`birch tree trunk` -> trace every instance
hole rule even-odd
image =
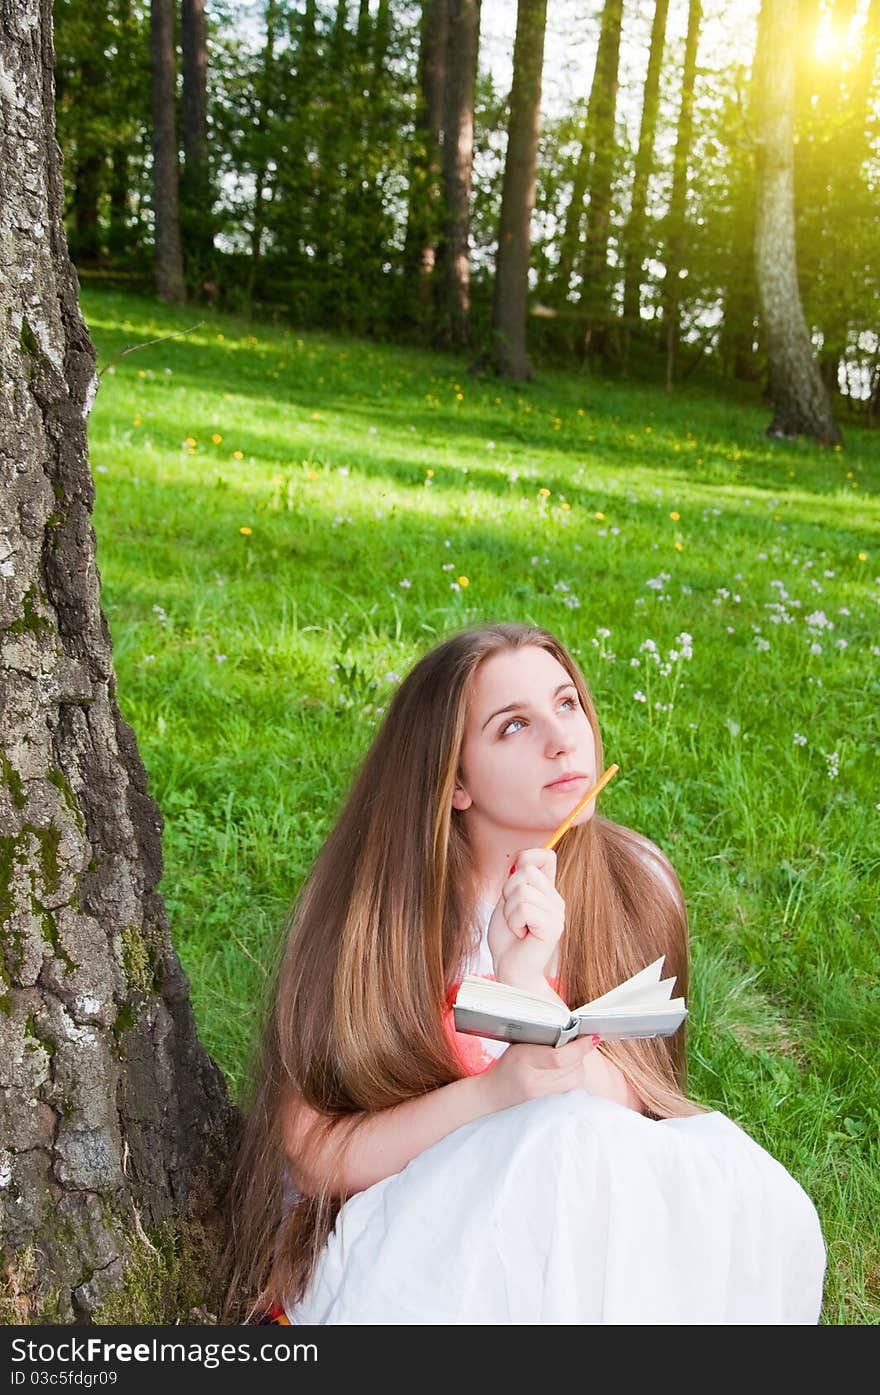
[[[769,365],[773,417],[766,434],[776,436],[810,435],[825,445],[838,444],[841,439],[815,359],[800,297],[796,261],[793,165],[793,129],[796,11],[790,0],[762,0],[754,67],[758,121],[755,249],[755,263],[765,348]]]
[[[162,874],[161,815],[150,795],[134,734],[119,714],[108,627],[101,606],[91,514],[94,492],[87,456],[86,418],[97,387],[94,350],[79,311],[77,284],[62,229],[63,192],[54,126],[52,0],[23,0],[0,8],[0,234],[4,274],[0,282],[0,953],[0,1321],[87,1321],[126,1279],[131,1259],[149,1250],[141,1236],[157,1237],[188,1212],[208,1207],[235,1126],[221,1075],[198,1043],[185,977],[169,938],[167,915],[156,888]],[[207,1286],[207,1261],[195,1280]],[[173,1320],[153,1312],[140,1321]]]
[[[500,375],[523,380],[533,376],[526,349],[527,304],[531,241],[531,219],[535,202],[537,153],[540,124],[541,87],[547,0],[519,0],[513,64],[513,77],[495,277],[492,329],[494,363]]]

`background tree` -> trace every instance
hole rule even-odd
[[[180,194],[180,224],[187,280],[196,290],[213,273],[213,237],[212,200],[208,153],[207,96],[208,55],[204,0],[181,0],[182,95],[181,100],[181,127],[184,157]]]
[[[43,0],[31,15],[8,7],[0,13],[0,184],[0,237],[5,253],[0,291],[0,366],[6,390],[0,403],[0,817],[0,1057],[4,1064],[0,1103],[0,1261],[5,1321],[86,1321],[117,1291],[138,1256],[158,1265],[161,1236],[186,1255],[202,1300],[211,1302],[211,1204],[230,1144],[233,1120],[220,1074],[198,1043],[183,972],[169,937],[167,915],[156,888],[162,874],[161,815],[150,797],[134,734],[119,714],[108,627],[101,608],[91,516],[94,490],[87,459],[86,419],[97,385],[94,353],[77,302],[77,284],[63,234],[60,157],[54,134],[51,3]],[[174,1298],[152,1321],[180,1315]]]
[[[573,169],[571,194],[567,204],[560,242],[557,280],[560,302],[567,300],[575,270],[581,271],[582,232],[590,195],[591,173],[601,145],[605,148],[598,157],[604,169],[613,158],[608,147],[613,145],[622,6],[622,0],[607,0],[603,6],[592,82],[584,116],[579,149]]]
[[[623,237],[623,358],[627,361],[631,337],[640,326],[642,277],[647,249],[645,235],[648,186],[654,165],[655,140],[659,106],[660,84],[669,0],[655,0],[642,105],[638,143],[633,176],[630,209]]]
[[[773,418],[767,432],[771,435],[809,435],[826,445],[840,442],[840,432],[831,414],[828,395],[814,359],[798,288],[796,261],[793,168],[793,125],[796,22],[794,12],[787,0],[762,0],[754,67],[755,95],[759,135],[757,147],[756,270],[765,347],[769,365]]]
[[[449,9],[442,167],[444,198],[444,226],[438,256],[437,343],[462,348],[468,341],[470,330],[470,259],[469,236],[471,185],[474,144],[474,103],[479,44],[480,0],[449,0]]]
[[[536,162],[540,124],[541,85],[547,0],[519,0],[514,55],[509,124],[495,274],[491,354],[500,375],[521,379],[532,377],[526,349],[527,304],[531,239],[531,219],[535,201]]]
[[[179,220],[178,158],[176,127],[176,73],[173,0],[151,0],[151,34],[153,193],[155,240],[154,274],[157,294],[168,303],[181,303],[186,299]]]
[[[601,357],[607,353],[607,331],[611,319],[610,282],[607,258],[611,211],[612,187],[617,153],[615,131],[623,0],[605,0],[602,33],[604,44],[597,55],[596,73],[590,105],[593,151],[588,188],[588,204],[586,216],[586,237],[580,264],[581,283],[580,300],[585,318],[581,341],[582,354],[596,353]]]
[[[693,122],[694,97],[699,39],[702,11],[701,0],[689,0],[688,19],[680,107],[673,163],[672,189],[667,217],[664,260],[665,264],[662,299],[666,346],[666,387],[671,390],[678,347],[680,302],[679,281],[684,271],[687,201]]]
[[[442,134],[449,19],[448,0],[423,0],[418,67],[418,90],[413,139],[409,160],[406,237],[404,255],[405,298],[409,316],[424,327],[430,314],[437,243],[440,226],[441,187],[440,183]]]

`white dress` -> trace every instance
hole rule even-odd
[[[462,1125],[403,1167],[344,1202],[302,1302],[284,1307],[292,1324],[814,1324],[819,1322],[826,1254],[817,1213],[809,1197],[788,1171],[734,1122],[719,1112],[658,1121],[577,1088],[559,1095],[530,1100]],[[482,942],[462,971],[492,973],[486,933],[492,907],[481,902]],[[485,1048],[497,1055],[505,1045],[484,1039]]]

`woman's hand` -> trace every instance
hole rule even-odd
[[[508,876],[489,923],[487,937],[496,979],[511,986],[535,990],[544,982],[544,975],[564,931],[565,902],[555,888],[556,855],[553,850],[538,848],[520,851],[515,860],[515,871]]]
[[[586,1064],[598,1054],[595,1049],[598,1038],[585,1036],[576,1038],[560,1047],[523,1043],[509,1045],[497,1061],[479,1077],[490,1097],[492,1110],[501,1110],[524,1101],[584,1087]]]
[[[642,1103],[617,1065],[596,1048],[598,1037],[583,1036],[575,1038],[561,1047],[521,1043],[511,1044],[481,1078],[490,1097],[492,1110],[500,1110],[527,1100],[577,1089],[618,1103],[642,1113]]]

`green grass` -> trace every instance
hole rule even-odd
[[[145,299],[89,290],[83,306],[103,366],[129,346],[203,322],[195,331],[118,358],[103,375],[90,422],[98,556],[123,714],[132,725],[165,821],[163,891],[204,1041],[239,1094],[265,977],[287,909],[333,820],[400,675],[449,630],[487,619],[518,619],[545,625],[577,654],[597,702],[607,757],[622,767],[604,810],[654,839],[673,858],[688,899],[692,925],[691,1082],[696,1097],[734,1117],[795,1174],[818,1205],[829,1250],[824,1323],[876,1323],[880,1317],[880,1257],[877,1250],[880,998],[877,985],[880,798],[877,769],[880,436],[847,426],[844,452],[770,442],[761,434],[770,414],[759,404],[695,392],[676,394],[552,372],[526,385],[468,378],[465,360],[320,334],[258,327],[209,311],[172,311]]]

